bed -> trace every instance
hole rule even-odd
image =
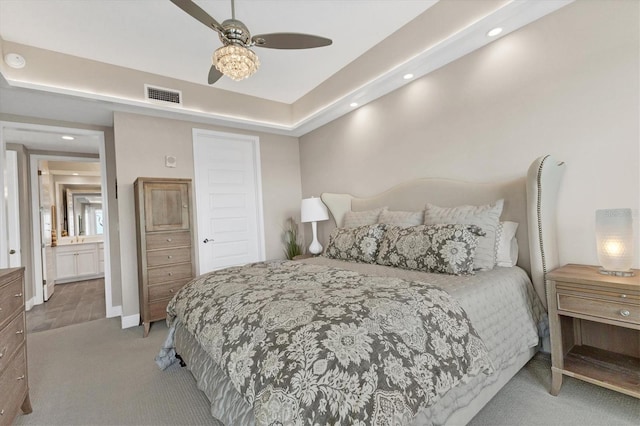
[[[301,424],[395,424],[399,425],[466,424],[533,356],[548,338],[544,273],[558,265],[555,222],[556,198],[565,164],[545,155],[532,162],[526,177],[505,183],[481,184],[439,179],[421,179],[403,184],[374,197],[359,198],[346,194],[321,194],[336,224],[324,256],[296,261],[275,261],[234,267],[197,277],[177,294],[167,308],[169,333],[156,362],[166,368],[178,354],[210,401],[212,415],[226,425]],[[511,263],[494,267],[496,259],[483,258],[501,239],[490,226],[465,220],[469,217],[485,219],[498,210],[500,224],[518,223],[514,238],[507,238]],[[488,214],[464,215],[458,206],[475,206]],[[428,243],[415,249],[416,235]],[[382,211],[390,221],[379,224]]]

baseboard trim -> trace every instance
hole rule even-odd
[[[33,297],[25,301],[25,309],[26,311],[30,311],[33,307],[35,304],[35,297]]]
[[[126,316],[122,316],[121,319],[121,323],[122,329],[130,328],[132,327],[136,327],[140,325],[140,315],[138,314],[133,314],[135,315]]]
[[[120,306],[117,306],[107,307],[106,313],[106,317],[109,318],[115,317],[122,316],[122,306],[118,305]]]

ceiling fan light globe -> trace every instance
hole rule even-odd
[[[213,59],[214,66],[223,74],[236,81],[239,81],[249,77],[257,71],[260,65],[260,62],[257,55],[249,49],[242,46],[232,44],[221,47],[214,52]]]

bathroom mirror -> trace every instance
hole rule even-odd
[[[75,184],[66,184],[61,187],[62,198],[61,202],[63,216],[59,222],[61,226],[60,236],[79,236],[100,235],[104,233],[103,226],[102,196],[100,186]]]

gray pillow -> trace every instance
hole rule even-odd
[[[367,225],[355,228],[337,228],[332,231],[329,238],[329,242],[323,256],[328,258],[365,263],[374,263],[376,260],[381,240],[384,234],[386,226],[381,224],[375,224],[373,225]]]
[[[382,208],[376,209],[356,212],[352,211],[347,212],[344,217],[342,228],[354,228],[367,225],[372,225],[378,223],[378,219],[381,212],[387,209],[387,206]]]
[[[489,270],[493,268],[496,262],[495,243],[496,245],[496,231],[499,224],[499,220],[503,209],[504,200],[501,199],[489,205],[477,206],[466,205],[450,208],[441,207],[430,204],[426,204],[424,223],[426,225],[443,224],[458,224],[475,225],[482,229],[486,235],[479,238],[478,244],[475,255],[475,270]]]
[[[478,236],[483,233],[476,225],[470,225],[448,224],[449,225],[422,225],[405,228],[394,226],[388,226],[381,243],[376,263],[383,265],[427,272],[434,272],[458,275],[474,274],[474,256],[478,241]]]
[[[424,223],[424,211],[415,212],[407,211],[397,211],[383,210],[380,214],[378,218],[378,223],[380,223],[397,226],[403,227],[407,227],[421,225]]]

